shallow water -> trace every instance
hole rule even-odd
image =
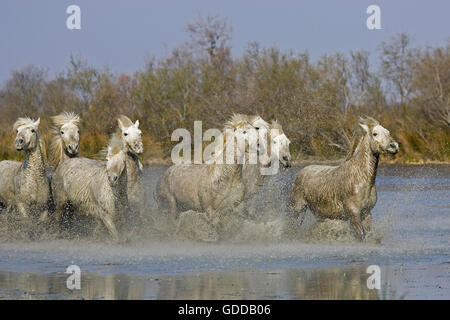
[[[373,211],[374,234],[364,243],[355,242],[346,222],[329,222],[323,226],[317,226],[310,214],[299,230],[306,231],[293,240],[283,239],[280,235],[286,193],[298,167],[283,171],[267,180],[261,194],[252,199],[250,212],[253,219],[242,224],[239,234],[231,241],[215,243],[169,239],[157,236],[137,237],[128,244],[117,245],[107,241],[94,240],[86,238],[75,240],[0,241],[0,299],[193,299],[269,299],[273,298],[294,299],[409,299],[422,298],[450,299],[450,166],[435,166],[381,166],[377,177],[378,201]],[[145,181],[147,188],[147,208],[154,209],[153,192],[154,185],[165,167],[152,167],[145,170]],[[69,290],[66,286],[66,267],[73,264],[81,267],[81,290]],[[379,265],[381,269],[381,290],[367,289],[368,265]],[[331,226],[336,234],[324,232],[323,237],[304,237],[311,228],[321,228],[328,232]]]

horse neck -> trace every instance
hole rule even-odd
[[[37,145],[34,149],[26,150],[25,155],[25,161],[23,162],[22,169],[29,174],[33,174],[37,176],[40,176],[45,177],[45,166],[41,148],[39,141],[37,141]]]
[[[118,181],[117,183],[112,189],[114,195],[115,205],[116,209],[120,211],[125,210],[128,205],[127,179],[127,166],[125,163],[125,167],[124,170],[120,176]]]
[[[140,175],[140,171],[139,160],[136,154],[133,153],[127,150],[126,155],[127,153],[126,159],[127,173],[128,179],[134,182],[138,179]]]
[[[353,178],[357,180],[371,184],[375,183],[379,159],[379,154],[374,154],[371,149],[367,136],[364,136],[359,143],[354,154],[346,163],[350,168],[353,174]]]

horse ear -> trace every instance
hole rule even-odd
[[[369,128],[364,122],[360,121],[359,124],[360,127],[367,133],[369,133]]]
[[[120,119],[118,119],[118,125],[122,132],[123,131],[126,129],[126,128]]]
[[[137,129],[139,126],[139,120],[136,120],[135,124],[134,125]]]

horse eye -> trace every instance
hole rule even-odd
[[[379,134],[377,133],[373,133],[373,136],[377,136]]]
[[[124,133],[124,136],[127,136],[128,134],[129,133]]]
[[[258,130],[261,128],[257,127],[254,129]]]
[[[61,131],[61,134],[64,135],[64,133],[65,132]]]

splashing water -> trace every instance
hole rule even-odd
[[[145,179],[148,214],[145,221],[130,229],[127,244],[114,244],[105,231],[92,235],[88,227],[62,240],[43,224],[35,223],[26,225],[14,216],[0,212],[0,297],[20,298],[24,296],[5,288],[2,277],[10,277],[18,288],[25,288],[24,275],[53,283],[64,278],[63,273],[68,265],[76,264],[89,275],[91,283],[104,291],[96,297],[107,298],[109,290],[120,292],[116,279],[128,279],[128,295],[113,295],[112,299],[134,296],[144,298],[172,298],[186,295],[190,287],[203,286],[208,281],[224,287],[219,297],[256,298],[272,297],[299,298],[302,294],[293,294],[289,278],[294,277],[300,287],[308,279],[314,278],[317,285],[304,292],[304,297],[318,297],[311,292],[319,289],[332,277],[336,287],[358,278],[357,285],[365,288],[365,267],[370,264],[380,265],[389,284],[387,293],[382,291],[373,296],[364,289],[347,298],[380,298],[425,297],[450,298],[449,262],[450,258],[450,203],[450,166],[434,166],[412,167],[389,166],[380,168],[377,179],[378,201],[373,211],[373,229],[363,243],[355,240],[348,222],[332,220],[316,221],[309,211],[301,226],[296,222],[286,220],[285,205],[290,185],[298,168],[292,168],[267,179],[262,191],[253,198],[248,205],[249,219],[234,219],[223,234],[219,234],[203,213],[190,211],[182,214],[177,221],[157,211],[152,194],[157,180],[165,170],[164,166],[145,169]],[[255,278],[272,283],[271,277],[275,277],[277,285],[283,289],[281,293],[257,287],[241,280]],[[149,288],[158,288],[155,294],[138,294],[143,288],[131,284],[141,280],[148,284]],[[226,286],[223,279],[244,287],[245,294],[239,294]],[[354,264],[362,265],[354,278],[345,277]],[[155,282],[145,277],[160,277],[165,284],[154,287]],[[61,289],[59,297],[80,298]],[[180,280],[184,285],[176,289],[169,283]],[[44,298],[49,298],[44,285],[42,292]],[[194,281],[197,275],[209,280]],[[179,292],[178,296],[166,292]],[[347,297],[343,294],[331,298]],[[436,289],[430,293],[430,286]]]

